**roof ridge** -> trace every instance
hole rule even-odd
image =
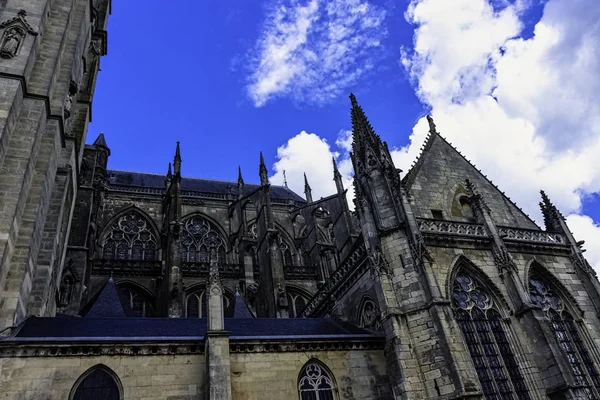
[[[446,139],[438,132],[436,130],[435,134],[429,133],[424,142],[421,148],[421,151],[419,155],[411,168],[402,180],[402,183],[408,191],[414,180],[419,169],[424,161],[424,155],[432,146],[434,136],[437,136],[453,150],[477,172],[482,177],[488,182],[497,190],[532,223],[541,230],[541,227],[519,206],[485,174],[459,150]]]

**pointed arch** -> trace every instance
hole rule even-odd
[[[515,357],[510,337],[506,332],[511,328],[505,324],[502,312],[510,309],[502,304],[503,297],[500,293],[494,294],[493,283],[473,264],[465,257],[459,257],[449,277],[452,291],[448,294],[455,319],[461,331],[471,359],[479,380],[485,398],[517,398],[526,400],[530,398],[527,385]]]
[[[184,302],[185,316],[187,318],[207,318],[207,300],[206,285],[203,283],[198,283],[191,286],[186,290]],[[223,287],[223,306],[225,317],[228,318],[233,316],[235,301],[235,293],[230,290],[229,288]]]
[[[100,258],[108,260],[156,261],[158,259],[161,245],[159,231],[151,217],[141,209],[135,206],[129,206],[122,209],[113,216],[109,220],[102,231],[100,237]]]
[[[454,282],[459,271],[463,269],[475,277],[481,286],[488,288],[491,292],[495,300],[502,308],[501,313],[503,317],[507,317],[506,313],[512,313],[513,311],[500,289],[479,266],[474,263],[465,256],[461,254],[456,257],[451,264],[450,271],[446,278],[445,288],[447,298],[451,300]]]
[[[135,317],[154,317],[156,314],[156,302],[154,294],[144,287],[136,282],[129,280],[121,280],[116,283],[117,288],[121,291],[123,297],[122,301],[126,301],[132,312]]]
[[[531,279],[532,275],[537,275],[542,277],[550,283],[552,287],[562,298],[567,300],[566,305],[571,313],[579,318],[583,318],[584,312],[579,305],[577,301],[570,291],[566,289],[557,277],[544,265],[536,259],[534,258],[527,263],[525,270],[525,282],[529,283]]]
[[[589,398],[596,398],[600,392],[600,376],[598,367],[594,362],[588,349],[590,344],[582,339],[581,330],[586,328],[583,325],[579,325],[573,316],[579,309],[579,318],[583,315],[575,300],[549,270],[535,260],[530,266],[528,273],[528,290],[531,302],[535,306],[541,309],[545,314],[548,323],[553,333],[564,358],[570,366],[575,385]]]
[[[226,263],[226,254],[228,250],[228,244],[226,240],[227,235],[221,226],[211,218],[198,212],[188,214],[182,218],[182,224],[180,236],[180,256],[183,263],[208,263],[210,260],[210,250],[213,246],[216,247],[218,262],[222,263]]]
[[[69,400],[123,400],[123,387],[121,382],[116,373],[104,364],[97,364],[86,371],[78,378],[72,388],[69,396]]]
[[[298,391],[300,400],[338,400],[337,385],[333,374],[325,364],[316,358],[311,358],[303,366],[298,376]]]
[[[307,291],[303,289],[296,286],[290,285],[286,285],[286,292],[288,303],[288,313],[290,318],[295,318],[300,315],[300,314],[305,307],[308,302],[313,296]]]
[[[362,298],[359,306],[356,321],[359,326],[365,329],[380,332],[382,328],[381,323],[381,311],[378,302],[370,296],[365,294]]]

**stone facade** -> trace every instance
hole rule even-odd
[[[600,283],[559,211],[542,191],[543,230],[439,134],[430,116],[430,134],[415,165],[404,175],[394,167],[387,145],[379,139],[355,97],[351,96],[355,206],[351,212],[335,159],[331,168],[337,192],[315,201],[306,178],[304,199],[285,186],[272,186],[261,154],[256,185],[246,183],[240,169],[237,183],[185,177],[185,150],[178,143],[165,175],[109,170],[110,146],[102,133],[91,146],[85,144],[100,57],[107,53],[106,29],[110,0],[48,0],[33,2],[6,0],[0,12],[0,336],[0,393],[4,399],[93,399],[101,390],[111,399],[429,399],[600,399]]]

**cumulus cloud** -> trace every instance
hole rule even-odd
[[[286,95],[295,100],[315,104],[322,104],[334,98],[373,68],[386,31],[383,25],[386,11],[366,0],[278,0],[267,15],[262,33],[253,51],[254,56],[251,60],[251,73],[247,89],[250,97],[256,106],[262,106],[275,97]]]
[[[348,142],[348,131],[341,131],[334,147],[338,147],[341,153],[333,148],[325,139],[313,133],[302,131],[277,149],[277,160],[273,166],[275,173],[270,177],[270,181],[275,184],[283,184],[284,180],[283,171],[285,171],[289,188],[298,193],[304,193],[304,174],[305,172],[312,190],[313,201],[336,193],[336,188],[333,178],[333,169],[332,158],[335,158],[338,164],[338,168],[343,177],[344,188],[349,189],[348,199],[353,199],[352,176],[352,167],[347,153],[347,149],[340,144]]]
[[[587,239],[587,256],[596,269],[600,270],[600,247],[593,245],[599,236],[600,228],[591,218],[580,214],[583,196],[600,191],[600,99],[597,95],[600,88],[600,4],[595,0],[549,0],[531,38],[522,39],[523,25],[520,18],[528,1],[507,4],[501,8],[495,7],[486,0],[413,0],[405,15],[407,21],[415,26],[414,49],[402,49],[401,63],[408,73],[422,102],[430,107],[440,132],[489,176],[535,219],[540,221],[538,189],[544,189],[565,214],[569,214],[568,221],[578,239]],[[410,145],[393,153],[400,168],[405,169],[416,155],[428,129],[423,118],[413,129]]]

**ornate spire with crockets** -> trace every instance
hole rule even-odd
[[[304,178],[305,184],[304,191],[306,199],[308,203],[312,203],[313,202],[312,195],[312,190],[308,182],[307,177],[305,172],[304,174]]]
[[[341,173],[340,173],[336,162],[335,157],[332,157],[333,169],[334,175],[334,179],[338,193],[340,193],[344,191],[344,189],[342,177]]]
[[[551,202],[549,198],[543,190],[540,191],[542,200],[539,204],[544,218],[544,223],[547,231],[554,232],[559,232],[562,230],[561,227],[560,220],[564,220],[564,216],[559,212],[555,205]]]
[[[269,184],[268,179],[268,172],[267,168],[265,164],[263,155],[261,150],[260,155],[260,163],[259,170],[260,182],[262,186],[265,186]]]
[[[352,145],[354,154],[358,161],[364,163],[371,164],[371,158],[367,154],[369,147],[374,153],[372,156],[378,157],[381,153],[384,147],[380,137],[375,132],[364,112],[362,108],[358,103],[353,93],[350,97],[352,107],[351,110],[351,115],[353,135],[353,141]]]
[[[176,143],[176,150],[173,164],[174,170],[175,175],[180,175],[181,173],[181,163],[182,161],[180,151],[180,143],[178,140]]]

